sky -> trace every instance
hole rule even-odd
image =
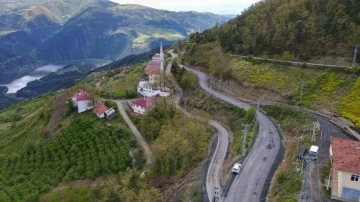
[[[229,14],[234,15],[240,14],[243,10],[259,0],[110,0],[122,4],[138,4],[150,7],[174,11],[191,11],[206,12],[210,12],[218,14],[227,15]]]

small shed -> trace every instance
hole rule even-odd
[[[112,119],[116,117],[116,113],[114,109],[112,108],[111,108],[106,111],[105,112],[105,117],[108,119]]]
[[[99,105],[95,107],[95,111],[96,115],[100,118],[104,118],[105,116],[105,112],[109,110],[109,108],[105,105]]]

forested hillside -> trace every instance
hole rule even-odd
[[[143,53],[159,46],[162,41],[164,45],[173,43],[186,37],[193,32],[202,31],[217,24],[225,22],[228,18],[209,13],[187,12],[174,12],[155,9],[138,5],[122,5],[106,0],[88,0],[84,1],[78,0],[31,0],[21,4],[14,1],[6,1],[4,6],[0,8],[0,83],[9,82],[21,74],[24,74],[43,64],[62,61],[92,59],[100,59],[117,60],[133,54]]]
[[[324,58],[328,56],[327,61],[340,64],[350,64],[354,48],[353,45],[360,43],[360,4],[358,0],[265,0],[257,3],[245,11],[235,19],[230,21],[219,27],[215,27],[200,34],[197,33],[190,36],[191,40],[198,43],[214,42],[218,41],[221,45],[224,51],[242,55],[269,56],[276,58],[284,55],[289,55],[294,59],[306,61],[316,58]],[[334,56],[336,59],[329,59]]]

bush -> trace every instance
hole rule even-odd
[[[255,119],[256,115],[256,109],[254,107],[250,107],[245,115],[245,119],[244,117],[246,123],[250,123]]]
[[[193,89],[197,86],[197,79],[196,75],[192,74],[193,73],[186,72],[183,76],[180,82],[181,85],[184,90],[188,90]]]
[[[15,112],[12,116],[11,119],[12,122],[20,121],[22,118],[22,116],[18,113]]]
[[[287,51],[283,52],[283,53],[281,57],[282,60],[286,61],[290,61],[294,59],[295,57],[290,51]]]

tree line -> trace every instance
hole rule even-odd
[[[219,42],[222,48],[226,52],[231,52],[237,54],[262,56],[267,55],[275,57],[290,56],[305,60],[324,55],[352,57],[353,49],[353,45],[360,43],[360,5],[357,0],[265,0],[255,4],[243,12],[236,18],[220,26],[207,30],[202,33],[195,33],[190,35],[190,42],[200,43]]]

